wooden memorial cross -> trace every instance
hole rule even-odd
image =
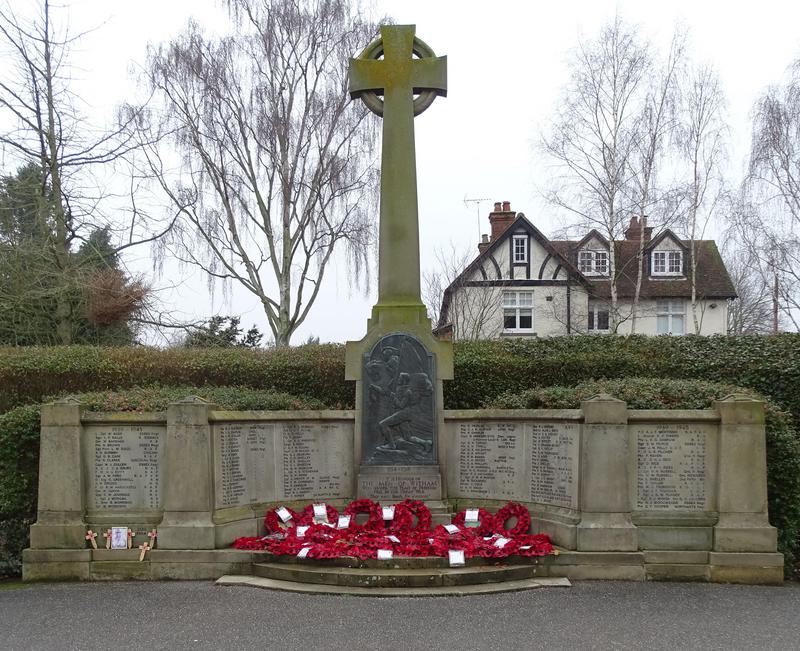
[[[389,25],[381,27],[381,37],[369,45],[357,59],[350,59],[349,90],[351,98],[359,98],[375,113],[383,118],[383,128],[380,207],[379,254],[379,305],[421,305],[420,290],[419,237],[414,131],[413,119],[431,105],[437,95],[446,96],[446,57],[436,57],[430,47],[414,36],[415,25]]]
[[[111,549],[112,535],[112,531],[111,529],[107,529],[103,534],[103,536],[106,540],[106,549]]]
[[[154,529],[150,531],[147,535],[150,540],[149,544],[151,549],[155,547],[155,543],[157,536],[157,531],[154,527]]]
[[[139,545],[139,551],[140,549],[139,558],[139,562],[143,561],[147,551],[151,549],[150,544],[146,542]]]
[[[98,534],[89,529],[85,537],[86,540],[89,541],[93,549],[98,549],[96,539]]]

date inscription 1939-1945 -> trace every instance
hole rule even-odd
[[[362,462],[368,465],[408,465],[436,463],[435,377],[433,356],[415,337],[402,333],[393,333],[383,337],[364,355]]]

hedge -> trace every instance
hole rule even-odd
[[[455,343],[455,380],[445,383],[445,406],[449,408],[475,408],[508,391],[516,392],[539,386],[571,386],[588,380],[633,377],[689,378],[727,383],[749,388],[768,396],[800,422],[800,333],[765,336],[717,337],[585,336]],[[240,386],[313,396],[332,407],[351,408],[354,402],[354,383],[344,381],[344,347],[340,345],[311,345],[294,348],[262,350],[236,349],[179,349],[66,347],[46,348],[0,348],[0,412],[17,405],[40,403],[44,396],[65,392],[75,393],[147,385],[176,386]]]
[[[35,502],[38,466],[39,406],[22,406],[0,415],[0,575],[5,564],[8,572],[19,571],[21,550],[27,545],[28,528],[35,516]],[[631,378],[630,379],[581,383],[574,387],[549,387],[502,393],[486,406],[502,408],[575,408],[585,399],[599,392],[609,393],[626,401],[631,408],[706,408],[715,400],[739,389],[732,385],[700,381]],[[772,523],[779,528],[779,549],[785,554],[788,568],[795,558],[800,530],[800,442],[788,414],[768,402],[766,416],[769,505]],[[163,411],[169,403],[188,395],[198,395],[227,409],[317,409],[329,406],[317,398],[298,397],[272,391],[262,391],[241,387],[185,387],[179,388],[137,387],[125,391],[87,393],[76,397],[92,411]]]
[[[28,528],[35,518],[37,493],[40,421],[40,407],[35,404],[16,408],[0,415],[0,576],[19,573],[21,565],[21,551],[28,545]],[[164,411],[169,403],[191,395],[198,395],[227,409],[240,410],[270,410],[323,409],[327,405],[316,399],[269,391],[261,391],[243,387],[178,387],[164,388],[150,387],[140,388],[136,387],[120,392],[95,392],[75,396],[91,411]]]

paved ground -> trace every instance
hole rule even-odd
[[[800,585],[757,587],[698,584],[583,582],[568,588],[546,588],[517,593],[470,597],[394,599],[299,595],[248,588],[218,587],[206,582],[54,584],[0,589],[0,648],[8,651],[20,649],[100,649],[109,650],[199,649],[358,649],[425,649],[429,650],[514,649],[800,649]]]

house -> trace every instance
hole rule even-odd
[[[635,332],[649,335],[698,333],[704,335],[727,333],[728,302],[737,295],[714,240],[683,240],[668,228],[653,237],[653,229],[646,224],[646,218],[632,217],[623,238],[612,243],[595,229],[579,240],[549,240],[521,213],[512,210],[509,202],[497,202],[489,216],[491,236],[483,235],[478,255],[444,291],[436,333],[458,339],[561,335],[581,333],[628,333]],[[611,265],[615,267],[616,304],[612,298]],[[692,275],[693,260],[696,301],[692,310]],[[638,283],[640,293],[635,317],[632,311]]]

